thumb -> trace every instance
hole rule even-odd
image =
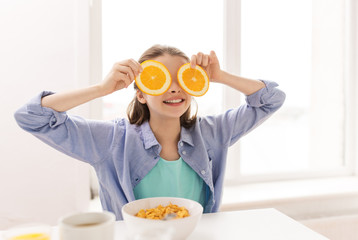
[[[215,52],[214,51],[210,51],[210,63],[218,63],[219,61]]]

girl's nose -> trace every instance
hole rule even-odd
[[[177,80],[175,79],[173,79],[171,84],[168,90],[168,92],[173,93],[179,93],[181,92],[181,88]]]

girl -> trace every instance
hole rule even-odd
[[[248,79],[233,75],[221,70],[216,54],[212,51],[209,55],[199,53],[190,59],[178,49],[166,46],[156,45],[145,51],[138,61],[131,59],[116,63],[103,82],[86,88],[62,93],[42,92],[15,113],[16,120],[22,128],[63,153],[90,164],[95,168],[100,184],[100,197],[103,208],[114,213],[121,220],[121,208],[124,204],[139,198],[162,196],[168,196],[190,198],[202,204],[206,213],[218,211],[222,193],[227,151],[229,146],[233,144],[241,137],[260,124],[280,108],[284,101],[286,95],[277,88],[277,84],[273,82]],[[79,105],[128,87],[142,70],[140,63],[149,59],[159,61],[167,67],[172,77],[172,83],[168,91],[158,97],[145,94],[138,89],[134,83],[136,94],[128,108],[128,119],[117,119],[113,121],[98,121],[67,115],[66,111]],[[247,103],[235,109],[231,109],[220,115],[215,116],[199,117],[190,114],[192,97],[181,89],[176,78],[178,69],[189,61],[192,66],[199,65],[205,69],[211,81],[224,84],[245,94]]]

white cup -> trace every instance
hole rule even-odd
[[[59,222],[59,228],[60,240],[81,240],[79,239],[88,240],[114,240],[114,231],[115,215],[112,213],[104,211],[105,212],[89,212],[73,214],[62,218]]]

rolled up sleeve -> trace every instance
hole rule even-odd
[[[46,96],[53,93],[44,91],[31,100],[15,112],[14,116],[19,126],[26,131],[32,134],[47,144],[64,153],[79,160],[93,164],[94,164],[100,161],[108,154],[108,150],[111,146],[113,141],[114,122],[110,121],[100,121],[85,119],[78,116],[71,116],[64,112],[58,112],[50,108],[40,106],[42,97]]]
[[[209,125],[202,128],[206,135],[211,135],[212,138],[219,141],[226,146],[230,146],[236,142],[240,138],[261,124],[282,106],[285,100],[285,93],[277,88],[278,84],[274,82],[264,80],[260,80],[265,83],[265,87],[250,95],[246,96],[246,103],[237,108],[231,109],[220,115],[207,117],[202,119],[202,126]]]

